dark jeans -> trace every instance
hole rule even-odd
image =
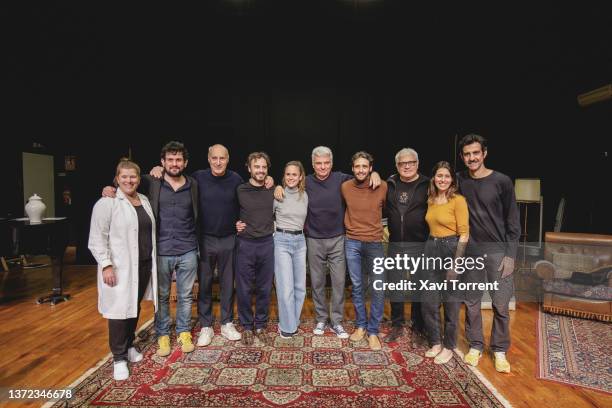
[[[493,352],[505,352],[509,349],[511,341],[510,332],[510,320],[509,305],[514,289],[514,282],[512,274],[501,280],[501,271],[498,270],[504,255],[503,253],[488,253],[485,259],[485,269],[481,271],[477,270],[466,272],[465,282],[499,282],[498,290],[490,292],[494,314],[490,342],[490,347]],[[465,326],[467,339],[471,348],[482,351],[484,347],[484,341],[482,324],[481,303],[483,291],[472,291],[466,294],[466,322]],[[484,256],[480,254],[470,256]]]
[[[201,254],[200,258],[198,311],[200,323],[202,327],[211,327],[213,322],[212,305],[212,299],[213,279],[215,267],[218,267],[218,275],[220,290],[220,297],[221,325],[233,321],[234,266],[234,250],[236,242],[236,236],[232,235],[225,237],[217,237],[209,235],[204,235],[200,242],[200,248]]]
[[[404,306],[406,301],[411,301],[411,327],[417,331],[424,331],[424,323],[421,308],[419,292],[416,289],[411,291],[393,291],[388,294],[390,301],[392,327],[400,327],[404,325],[405,319]],[[394,257],[405,254],[411,257],[419,257],[424,253],[425,243],[419,242],[390,242],[388,249],[388,257]],[[387,272],[386,282],[398,282],[404,279],[415,281],[418,287],[421,274],[420,269],[414,272],[405,270],[393,270]]]
[[[271,291],[274,275],[274,246],[273,235],[256,239],[250,239],[238,237],[236,264],[236,291],[239,319],[242,326],[247,330],[265,328],[269,319],[269,308]],[[256,293],[255,316],[252,307],[252,293]]]
[[[109,345],[115,362],[122,361],[127,361],[127,356],[128,350],[133,344],[135,337],[135,332],[141,308],[140,303],[143,297],[151,276],[152,260],[140,262],[138,274],[138,309],[136,318],[124,319],[108,319],[109,339]]]
[[[461,306],[461,300],[458,295],[453,293],[449,281],[447,290],[433,290],[423,291],[421,304],[425,327],[428,339],[431,346],[443,344],[445,348],[452,350],[456,347],[457,332],[460,306]],[[444,238],[431,238],[426,242],[425,251],[426,257],[440,257],[443,259],[447,257],[454,258],[457,246],[458,238],[453,236]],[[422,279],[427,280],[431,283],[438,283],[446,281],[446,270],[437,268],[433,268],[428,270],[423,270]],[[440,307],[441,303],[444,309],[444,332],[442,340],[441,330]]]

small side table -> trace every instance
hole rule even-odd
[[[22,254],[28,253],[49,255],[51,259],[51,266],[53,277],[53,287],[50,295],[44,296],[37,299],[37,304],[47,303],[48,302],[54,305],[60,302],[69,300],[70,295],[63,293],[62,285],[63,263],[63,258],[68,242],[68,227],[69,225],[67,217],[60,219],[45,219],[40,223],[30,223],[29,220],[11,220],[10,223],[13,230],[13,241],[16,254]]]

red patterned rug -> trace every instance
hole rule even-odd
[[[612,394],[612,324],[597,321],[546,313],[539,310],[538,327],[538,378],[592,389]]]
[[[407,334],[397,343],[383,346],[383,350],[375,352],[369,349],[366,341],[354,346],[330,333],[323,336],[313,336],[311,323],[302,325],[299,335],[291,339],[283,339],[276,335],[276,324],[270,324],[271,346],[264,346],[257,341],[251,348],[226,340],[219,335],[215,336],[211,345],[197,349],[189,354],[184,354],[177,347],[168,358],[160,358],[155,353],[157,349],[152,326],[141,331],[137,345],[146,356],[142,362],[132,365],[130,378],[122,382],[112,381],[112,360],[108,359],[73,386],[74,396],[71,400],[59,402],[52,406],[96,406],[147,407],[156,406],[193,407],[197,406],[214,407],[350,407],[500,407],[504,406],[494,394],[458,356],[445,365],[434,365],[432,359],[423,358],[426,348],[420,337]]]

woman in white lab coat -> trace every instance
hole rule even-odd
[[[123,158],[117,166],[115,182],[118,188],[115,198],[103,197],[95,204],[92,215],[89,240],[89,248],[98,264],[98,309],[103,316],[108,319],[109,329],[109,345],[114,358],[114,380],[123,380],[129,378],[128,362],[139,362],[143,357],[133,346],[141,299],[153,300],[157,310],[157,289],[155,221],[148,198],[136,191],[140,182],[140,169],[136,163]]]

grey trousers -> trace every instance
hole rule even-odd
[[[307,257],[310,274],[312,291],[312,296],[315,307],[316,317],[317,322],[327,323],[330,319],[332,326],[342,323],[344,312],[344,296],[346,272],[346,266],[344,248],[345,237],[342,235],[337,237],[325,239],[311,238],[307,238]],[[326,275],[327,267],[329,267],[332,287],[331,299],[329,308],[327,304],[325,287],[326,283]]]
[[[494,313],[490,343],[491,352],[505,352],[509,349],[511,341],[510,332],[510,324],[509,303],[514,291],[514,285],[513,274],[501,280],[501,273],[498,269],[504,254],[500,253],[488,253],[485,259],[485,269],[481,271],[475,270],[466,272],[465,282],[499,282],[499,291],[489,291],[492,301],[492,308]],[[469,343],[469,347],[483,351],[484,347],[484,340],[482,323],[481,302],[484,291],[472,291],[465,294],[466,312],[466,320],[465,324],[466,336]]]

